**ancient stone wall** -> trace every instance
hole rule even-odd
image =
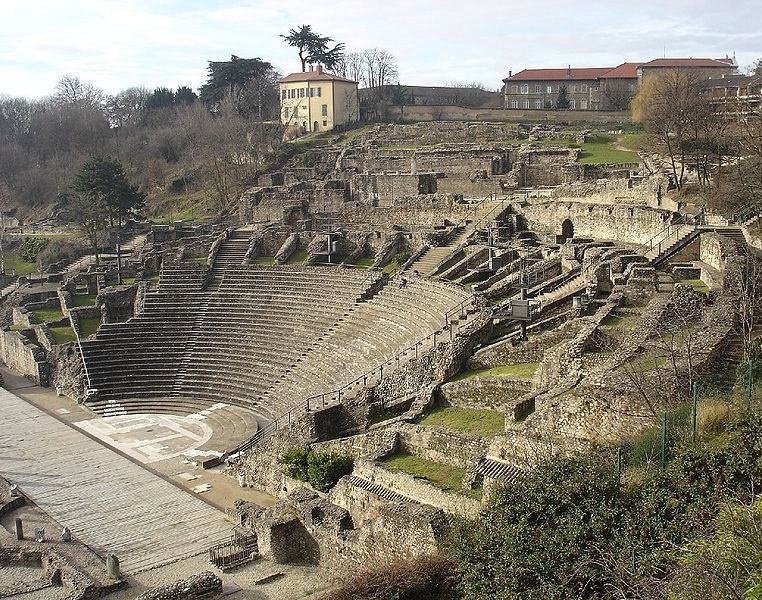
[[[488,440],[480,436],[472,435],[451,429],[411,424],[399,424],[397,428],[398,434],[398,450],[406,452],[437,463],[466,468],[475,465],[481,458],[485,456],[488,448]]]
[[[13,331],[2,331],[0,335],[0,360],[10,368],[28,378],[39,385],[45,386],[49,384],[49,369],[44,351],[39,347],[19,332]]]
[[[515,209],[525,217],[529,227],[535,230],[555,234],[561,234],[563,223],[568,220],[572,223],[575,236],[611,240],[628,243],[643,244],[665,229],[674,215],[669,211],[647,207],[631,206],[614,206],[575,201],[564,202],[554,201],[542,201],[522,204]]]

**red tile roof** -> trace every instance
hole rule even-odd
[[[280,83],[299,82],[324,81],[337,81],[351,83],[357,83],[355,81],[322,71],[323,72],[316,71],[310,71],[294,73],[288,75],[279,80]]]
[[[660,58],[640,65],[647,68],[652,67],[656,68],[683,67],[706,68],[725,68],[734,66],[732,58],[715,59],[701,58]]]
[[[637,78],[637,69],[644,63],[638,62],[626,62],[619,65],[601,76],[603,78]]]
[[[605,73],[612,70],[611,66],[604,68],[576,68],[526,69],[503,80],[504,82],[511,81],[554,81],[577,80],[594,80],[600,77]]]

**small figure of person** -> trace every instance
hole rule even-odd
[[[230,235],[230,231],[227,227],[224,231],[224,238],[226,241],[229,240]]]
[[[71,532],[69,528],[65,526],[64,525],[60,538],[62,542],[71,542],[72,538]]]
[[[399,286],[401,288],[406,288],[407,284],[407,281],[403,276],[400,281]]]

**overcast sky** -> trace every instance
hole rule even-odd
[[[329,0],[308,2],[285,0],[0,0],[0,93],[36,97],[50,93],[59,77],[69,73],[113,93],[130,86],[199,86],[204,82],[207,60],[224,60],[232,54],[271,61],[283,74],[299,70],[297,54],[278,37],[290,28],[306,23],[319,32],[346,43],[349,52],[375,46],[391,51],[398,59],[401,84],[440,85],[453,81],[478,81],[495,90],[509,71],[533,67],[612,66],[625,61],[649,60],[664,55],[671,56],[718,57],[735,53],[740,67],[746,67],[762,56],[762,0],[669,0],[590,0],[583,2],[548,0],[478,0]]]

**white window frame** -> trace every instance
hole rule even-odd
[[[569,108],[573,110],[576,110],[576,100],[574,99],[570,99],[569,102]]]
[[[542,88],[541,84],[535,84],[535,93],[540,93],[542,92]]]
[[[519,86],[517,85],[512,85],[511,87],[511,91],[510,93],[514,94],[518,94],[519,92]]]
[[[511,100],[511,108],[514,109],[518,109],[519,107],[519,101],[515,99]]]
[[[523,94],[528,94],[529,92],[529,84],[522,84],[520,89],[520,93]]]
[[[535,109],[540,109],[544,108],[544,104],[543,100],[537,99],[539,100],[535,100]]]
[[[588,101],[585,99],[584,99],[580,101],[580,110],[588,110]]]
[[[546,93],[550,94],[553,93],[553,89],[552,85],[548,85],[546,88]]]
[[[586,93],[588,91],[587,87],[588,88],[587,84],[581,84],[580,88],[582,89],[580,90],[582,93]]]
[[[530,107],[530,102],[527,98],[526,100],[523,100],[523,108],[525,109],[529,109]]]

